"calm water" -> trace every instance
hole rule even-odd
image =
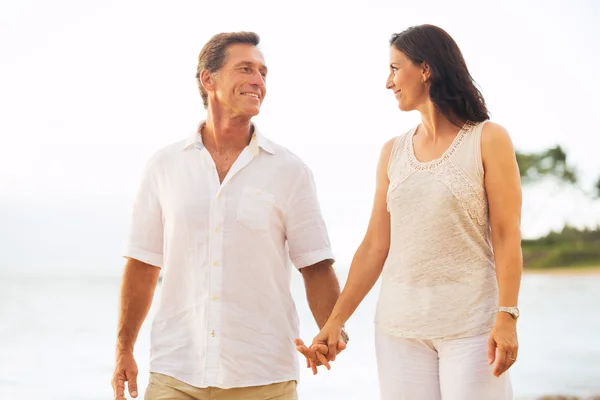
[[[105,400],[113,398],[110,383],[113,362],[119,278],[56,278],[0,276],[0,400],[62,399]],[[521,302],[522,316],[519,327],[521,349],[519,361],[511,371],[517,399],[529,399],[545,394],[567,393],[583,396],[600,393],[600,275],[577,276],[526,275],[523,282]],[[336,362],[332,370],[313,377],[308,370],[303,369],[299,390],[302,399],[378,399],[376,364],[373,345],[373,315],[377,294],[377,288],[367,298],[347,325],[352,339],[349,348]],[[302,337],[309,342],[316,333],[316,327],[307,305],[300,275],[295,273],[292,286],[302,325]],[[136,350],[140,372],[139,383],[144,389],[147,381],[148,321],[142,329]],[[339,270],[340,277],[344,279],[347,271]]]

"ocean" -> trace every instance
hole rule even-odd
[[[11,276],[4,273],[0,278],[0,400],[112,400],[111,375],[113,370],[120,277],[52,276]],[[520,346],[519,361],[510,371],[517,399],[535,399],[542,395],[567,394],[584,397],[600,394],[600,274],[574,275],[542,274],[524,274],[521,292],[521,317],[518,327]],[[321,370],[316,377],[303,367],[299,388],[300,399],[320,400],[339,399],[378,399],[378,386],[373,334],[373,319],[378,289],[378,284],[346,325],[351,339],[348,348],[332,366],[332,371]],[[301,338],[310,342],[318,330],[306,302],[301,275],[294,273],[291,285],[301,322]],[[142,328],[136,348],[136,357],[140,371],[138,384],[143,392],[148,379],[149,318]],[[347,269],[338,269],[342,284],[347,274]]]

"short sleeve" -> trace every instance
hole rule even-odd
[[[329,259],[334,259],[325,222],[319,205],[316,188],[312,173],[306,165],[302,164],[300,173],[290,193],[285,212],[285,226],[290,258],[295,266],[299,269]]]
[[[148,163],[143,173],[142,178],[133,206],[129,230],[126,240],[123,256],[126,258],[132,258],[153,266],[162,267],[163,261],[163,230],[162,213],[158,195],[154,172],[154,163]]]

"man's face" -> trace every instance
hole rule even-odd
[[[236,116],[252,117],[258,114],[263,100],[266,94],[266,82],[267,70],[262,53],[254,46],[250,44],[235,44],[227,47],[225,62],[216,75],[213,100],[215,100],[223,111],[226,110]]]

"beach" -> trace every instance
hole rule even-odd
[[[7,400],[59,399],[64,400],[104,400],[113,398],[110,383],[113,363],[118,301],[119,277],[67,276],[40,276],[20,277],[3,275],[0,281],[0,399]],[[510,371],[517,400],[537,400],[545,395],[571,395],[584,399],[600,394],[600,342],[596,339],[600,328],[600,273],[570,273],[554,271],[550,273],[526,273],[523,278],[521,301],[522,316],[518,326],[521,350],[518,362]],[[303,367],[299,387],[300,399],[321,400],[339,399],[348,400],[378,399],[378,388],[375,355],[373,345],[373,318],[378,289],[377,285],[346,325],[351,339],[348,350],[339,357],[330,371],[323,370],[316,377]],[[301,323],[301,336],[306,342],[316,334],[316,327],[304,296],[304,290],[300,274],[294,273],[291,285]],[[148,319],[142,328],[136,348],[136,355],[140,370],[139,386],[145,388],[148,377],[149,324]],[[338,268],[338,273],[343,283],[348,269]]]
[[[550,268],[528,269],[524,269],[524,274],[541,275],[569,276],[581,276],[600,275],[600,266],[587,266],[585,267],[562,267]]]

